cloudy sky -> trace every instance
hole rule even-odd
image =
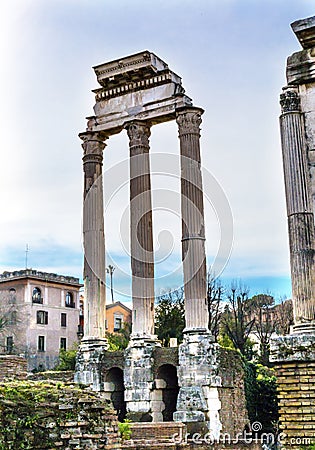
[[[205,109],[202,127],[202,159],[205,181],[207,256],[209,267],[213,263],[221,241],[225,239],[223,222],[231,209],[233,220],[233,249],[221,276],[225,281],[240,278],[250,287],[252,294],[269,290],[277,296],[290,294],[287,229],[278,121],[279,110],[278,97],[285,80],[285,63],[287,56],[301,48],[290,27],[292,21],[314,15],[310,0],[115,0],[11,0],[0,5],[1,96],[0,111],[2,128],[0,162],[1,210],[0,233],[0,271],[25,268],[25,245],[29,244],[28,267],[82,277],[82,240],[81,236],[82,194],[82,151],[77,134],[86,128],[85,117],[93,114],[94,95],[90,91],[98,87],[92,66],[147,49],[158,55],[182,78],[185,89],[196,105]],[[180,284],[180,229],[179,210],[169,211],[160,200],[167,197],[166,186],[174,195],[174,206],[179,199],[178,173],[171,177],[155,174],[157,164],[163,161],[168,168],[168,159],[176,160],[179,149],[176,124],[169,123],[153,127],[151,140],[155,246],[157,263],[157,291]],[[105,151],[104,168],[105,192],[109,192],[117,171],[124,175],[114,195],[107,199],[105,220],[108,261],[116,267],[115,278],[116,298],[127,300],[130,287],[128,245],[128,141],[125,133],[110,139]]]

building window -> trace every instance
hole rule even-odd
[[[8,325],[16,325],[17,321],[17,313],[16,311],[12,311],[9,313],[8,320]]]
[[[67,327],[67,314],[65,313],[61,313],[61,327]]]
[[[65,350],[66,350],[67,346],[67,339],[65,338],[60,338],[60,349]]]
[[[45,336],[38,336],[38,351],[40,352],[44,352],[45,350]]]
[[[114,331],[118,331],[122,329],[122,317],[118,316],[116,317],[114,317]]]
[[[6,338],[6,353],[11,354],[13,353],[13,338],[14,337],[10,336]]]
[[[47,311],[43,311],[39,310],[41,311],[37,311],[37,324],[46,325],[48,324],[48,313]]]
[[[41,304],[43,303],[43,299],[41,295],[41,290],[37,287],[36,286],[33,290],[32,295],[32,302],[34,303]]]
[[[12,287],[9,291],[9,304],[15,304],[16,302],[16,290],[13,288]]]
[[[65,305],[66,307],[75,308],[75,303],[73,298],[73,294],[71,292],[67,292],[66,294]]]

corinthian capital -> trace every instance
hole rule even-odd
[[[146,122],[138,121],[134,121],[127,125],[126,126],[127,133],[130,141],[130,147],[137,146],[142,146],[149,147],[149,138],[151,133],[150,131],[150,127]]]
[[[287,87],[283,89],[283,93],[280,94],[280,101],[281,109],[282,113],[293,112],[300,112],[300,100],[298,92],[296,88],[289,88]]]
[[[177,112],[176,117],[176,121],[178,125],[179,135],[186,134],[200,134],[200,126],[202,121],[201,117],[203,110],[199,108],[187,108]]]
[[[83,143],[82,142],[82,147],[84,151],[84,156],[92,155],[97,156],[103,156],[103,151],[106,145],[105,140],[109,137],[103,132],[93,132],[87,131],[89,132],[84,132],[79,134],[80,139],[82,139]]]

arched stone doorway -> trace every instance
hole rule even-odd
[[[112,367],[114,368],[109,369],[105,376],[105,391],[110,392],[110,398],[116,411],[117,411],[119,421],[123,421],[126,416],[126,404],[124,398],[123,370],[117,367]]]
[[[162,411],[163,421],[173,421],[173,414],[176,410],[176,406],[179,389],[178,383],[177,370],[175,366],[170,364],[165,364],[160,366],[157,373],[158,377],[158,387],[162,392],[162,400],[165,406]]]

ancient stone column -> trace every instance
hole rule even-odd
[[[307,166],[304,124],[300,108],[300,101],[297,87],[286,87],[280,97],[282,112],[280,119],[286,198],[287,207],[292,285],[292,294],[294,313],[294,331],[308,330],[315,318],[315,252],[314,219],[310,181]]]
[[[83,141],[82,145],[84,152],[83,161],[84,177],[83,231],[84,251],[84,336],[83,341],[102,341],[105,336],[105,313],[106,309],[105,286],[105,250],[104,227],[103,194],[102,164],[103,160],[103,151],[105,147],[105,141],[107,137],[104,133],[96,132],[85,132],[78,135]]]
[[[132,325],[132,338],[140,338],[151,339],[154,334],[154,266],[153,243],[150,170],[149,149],[150,126],[145,122],[138,121],[134,121],[126,126],[127,132],[129,138],[130,154],[130,240],[132,279],[133,316]]]
[[[206,300],[206,274],[205,241],[204,213],[202,179],[200,163],[200,129],[202,109],[193,107],[187,107],[177,112],[176,119],[179,131],[181,163],[181,203],[182,225],[182,254],[184,277],[186,331],[208,331],[208,310]]]

